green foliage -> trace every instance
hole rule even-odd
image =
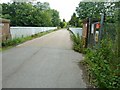
[[[95,50],[90,50],[90,49],[88,50],[86,55],[85,60],[89,67],[90,75],[91,76],[90,79],[92,77],[93,78],[92,83],[95,83],[93,84],[97,86],[95,87],[104,88],[120,88],[120,58],[118,57],[117,56],[113,48],[112,49],[113,44],[111,40],[108,38],[103,40],[102,39],[101,46],[100,48],[96,48]]]
[[[53,26],[59,26],[60,23],[59,12],[53,9],[52,12],[52,22]]]
[[[16,39],[9,40],[2,42],[2,47],[13,46],[19,44],[17,43],[21,43],[26,39],[14,38]]]
[[[87,63],[88,67],[90,82],[92,82],[96,87],[101,88],[120,88],[120,26],[119,28],[120,20],[120,1],[118,2],[80,2],[78,7],[76,9],[77,14],[78,15],[73,14],[70,24],[75,26],[75,23],[77,23],[76,19],[75,21],[76,16],[78,16],[78,19],[81,20],[88,18],[100,18],[102,13],[106,14],[105,15],[104,31],[105,31],[104,33],[106,37],[103,37],[103,39],[101,42],[100,47],[95,47],[92,49],[87,49],[85,57],[85,62]],[[77,50],[80,50],[80,45],[75,40],[80,41],[75,38],[77,37],[73,35],[74,38],[73,39],[76,43],[75,42],[74,47],[75,45]],[[110,23],[113,24],[109,26],[106,26],[106,23]],[[117,33],[115,34],[113,33],[115,29]],[[115,27],[111,26],[113,25],[114,24],[117,26]],[[112,37],[115,36],[115,38]],[[110,32],[105,32],[108,31]],[[105,28],[106,27],[108,28]],[[79,46],[76,46],[77,45]]]
[[[117,35],[116,40],[117,46],[116,44],[117,50],[117,54],[119,58],[120,56],[120,1],[116,3],[115,6],[116,7],[115,14],[116,20],[115,18],[116,24],[116,30],[117,34],[116,37]]]
[[[74,27],[82,27],[82,22],[76,15],[76,13],[73,13],[73,14],[70,21],[69,22],[70,25]]]
[[[76,26],[77,22],[77,18],[76,13],[73,13],[73,14],[70,21],[69,20],[70,25],[75,26]]]
[[[47,10],[51,9],[50,8],[50,6],[48,2],[42,2],[44,3],[38,2],[33,6],[35,7],[42,11]]]
[[[81,19],[77,18],[77,22],[76,27],[81,27],[82,28],[83,27],[83,23]]]
[[[79,33],[78,32],[76,36],[71,30],[69,30],[71,34],[71,38],[73,42],[73,49],[78,52],[80,53],[84,53],[84,50],[81,38],[80,37]]]
[[[52,30],[50,31],[42,32],[34,35],[21,38],[10,39],[2,42],[2,48],[6,48],[11,46],[15,46],[26,41],[39,37],[40,37],[46,34],[50,33],[54,31],[55,31],[57,30]]]
[[[49,26],[58,26],[60,22],[59,16],[59,12],[56,10],[50,8],[49,3],[45,2],[44,3],[38,2],[36,4],[28,3],[12,2],[14,3],[10,3],[4,4],[6,3],[1,4],[2,8],[2,17],[8,19],[10,19],[11,23],[11,26],[42,26],[40,27]]]
[[[64,27],[64,23],[62,22],[60,22],[60,27],[63,28]]]
[[[66,28],[67,26],[67,22],[65,20],[64,18],[62,22],[60,22],[60,27],[62,28]]]
[[[114,16],[114,3],[108,2],[80,2],[78,7],[76,9],[77,15],[78,13],[79,18],[84,19],[88,17],[95,18],[100,18],[101,15],[99,14],[104,13],[108,16],[112,16],[110,17]]]

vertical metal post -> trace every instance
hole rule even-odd
[[[90,31],[91,27],[91,18],[89,18],[89,22],[88,31],[88,47],[90,47],[90,35],[91,31],[90,33],[91,29]]]
[[[103,26],[104,18],[104,14],[101,15],[101,20],[100,24],[101,26],[99,32],[99,39],[98,42],[100,46],[100,42],[102,38]]]

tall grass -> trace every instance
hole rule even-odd
[[[71,38],[73,42],[73,50],[74,50],[80,53],[84,53],[83,43],[81,38],[79,34],[80,33],[75,34],[70,30],[69,29],[71,37]]]

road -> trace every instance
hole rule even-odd
[[[66,30],[59,30],[43,36],[39,38],[29,41],[28,41],[13,48],[5,51],[2,54],[2,87],[5,88],[84,88],[86,87],[86,83],[83,81],[82,74],[82,70],[79,68],[78,63],[81,59],[82,61],[82,55],[72,50],[72,41],[70,40],[70,36],[68,31]]]

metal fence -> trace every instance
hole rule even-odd
[[[92,32],[91,34],[92,30],[91,27],[92,27],[91,23],[88,30],[88,34],[87,43],[89,48],[92,48],[96,46],[99,46],[102,39],[104,38],[108,38],[112,40],[114,43],[115,41],[117,32],[116,34],[116,24],[114,23],[104,23],[101,28],[97,30],[97,29],[94,28],[93,34]]]
[[[108,37],[113,41],[115,41],[117,32],[116,31],[116,24],[114,23],[105,23],[104,25],[104,29],[102,35],[103,33],[103,37],[107,38]]]

